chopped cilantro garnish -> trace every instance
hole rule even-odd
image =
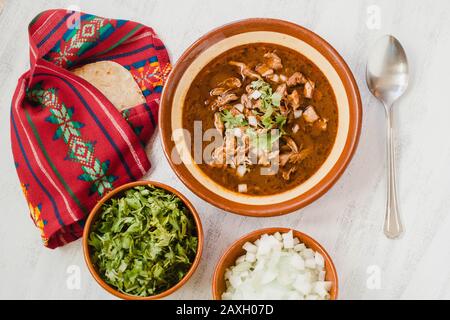
[[[273,123],[272,116],[274,112],[273,106],[269,105],[266,110],[264,114],[261,119],[262,124],[266,127],[264,128],[271,128]]]
[[[88,241],[92,260],[99,274],[109,285],[126,294],[140,296],[149,296],[163,292],[178,283],[190,269],[196,254],[198,241],[195,224],[193,218],[181,200],[177,196],[162,189],[150,186],[137,186],[124,192],[123,196],[108,200],[102,207],[97,219],[92,225]]]
[[[251,83],[251,85],[252,89],[260,91],[263,94],[269,95],[272,93],[272,89],[270,85],[271,84],[269,84],[263,80],[256,80]]]
[[[287,118],[284,116],[280,114],[278,114],[275,118],[276,125],[282,132],[283,134],[284,132],[283,128],[286,122]]]
[[[222,111],[221,116],[221,120],[224,122],[226,129],[231,129],[248,125],[248,123],[245,119],[244,115],[243,114],[233,115],[230,111],[226,109]]]
[[[251,83],[252,89],[257,90],[261,93],[261,109],[264,113],[261,119],[261,122],[267,130],[276,127],[283,133],[284,133],[283,127],[286,122],[286,118],[281,114],[279,109],[282,97],[278,92],[272,93],[272,89],[270,85],[263,80],[256,80]]]
[[[280,104],[282,97],[280,93],[276,92],[272,94],[271,98],[271,102],[273,106],[279,107],[280,105]]]

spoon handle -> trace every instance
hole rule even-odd
[[[401,221],[397,203],[396,186],[395,154],[393,136],[393,125],[392,106],[386,109],[387,123],[387,157],[388,177],[387,200],[387,204],[384,228],[384,232],[387,237],[393,239],[399,237],[403,232],[403,227]]]

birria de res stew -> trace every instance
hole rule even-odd
[[[232,191],[252,195],[267,195],[280,193],[301,184],[314,174],[326,159],[333,145],[337,132],[338,116],[336,99],[331,85],[319,68],[303,55],[291,49],[277,45],[260,43],[240,46],[225,52],[207,64],[199,73],[194,80],[186,95],[182,113],[183,127],[193,135],[195,121],[202,121],[202,130],[215,129],[217,134],[215,144],[207,158],[198,165],[207,176],[220,185]],[[203,149],[211,144],[211,141],[202,141]]]

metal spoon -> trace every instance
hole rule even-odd
[[[388,175],[387,202],[387,207],[384,226],[384,233],[389,238],[398,238],[403,232],[403,228],[400,217],[397,203],[394,155],[392,110],[393,103],[407,90],[409,72],[407,58],[404,50],[399,41],[394,36],[386,35],[377,41],[369,56],[366,71],[366,78],[367,84],[372,94],[384,104],[387,122],[387,153]]]

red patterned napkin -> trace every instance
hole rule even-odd
[[[62,10],[49,10],[38,15],[29,25],[30,47],[30,70],[20,78],[12,101],[11,120],[11,143],[18,175],[29,206],[32,219],[40,230],[44,244],[52,249],[81,237],[85,218],[98,200],[110,190],[123,184],[141,178],[151,167],[143,147],[152,134],[156,126],[158,105],[163,83],[170,69],[169,59],[164,46],[152,29],[132,21],[107,19],[88,14]],[[87,63],[106,60],[119,63],[131,72],[146,99],[146,103],[120,113],[104,95],[90,84],[67,70]]]

